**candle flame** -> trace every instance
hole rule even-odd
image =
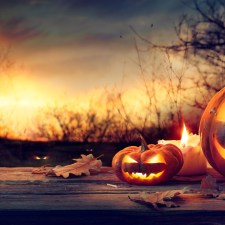
[[[183,147],[187,146],[188,140],[188,132],[186,128],[185,124],[184,124],[182,133],[181,142],[180,142],[182,147]]]

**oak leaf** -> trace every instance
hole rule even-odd
[[[219,194],[217,198],[217,199],[221,200],[225,200],[225,193],[223,192]]]
[[[152,193],[145,192],[141,192],[138,197],[134,198],[131,198],[129,195],[128,197],[130,200],[135,202],[152,206],[155,209],[159,209],[159,207],[165,207],[169,208],[174,207],[179,207],[179,205],[174,202],[173,201],[176,196],[180,194],[183,194],[186,190],[184,189],[182,190],[172,190],[160,192]]]
[[[204,178],[203,178],[201,182],[201,186],[200,193],[209,197],[215,198],[221,200],[225,200],[225,189],[224,185],[219,185],[216,180],[216,179],[209,175]]]
[[[102,161],[97,158],[95,158],[92,154],[86,155],[81,154],[81,158],[75,159],[74,159],[76,162],[72,164],[64,166],[57,166],[50,171],[49,172],[49,173],[45,175],[54,176],[63,176],[64,178],[68,178],[70,174],[72,174],[76,176],[86,175],[90,175],[90,171],[100,171],[101,165],[102,167]]]
[[[220,192],[220,187],[217,183],[216,179],[211,176],[212,175],[208,175],[202,179],[200,189],[200,193],[207,196],[212,197],[218,197],[218,196]]]

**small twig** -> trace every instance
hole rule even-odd
[[[114,187],[114,188],[118,188],[118,186],[113,184],[107,184],[107,186]]]
[[[104,154],[99,155],[101,156],[96,157],[96,159],[98,159],[104,156]]]
[[[32,173],[33,174],[47,174],[48,173],[50,169],[47,169],[47,167],[51,167],[53,166],[49,164],[45,164],[47,165],[44,165],[39,168],[33,170]]]

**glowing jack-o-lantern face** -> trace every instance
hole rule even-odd
[[[123,173],[127,173],[126,176],[130,176],[136,179],[152,179],[155,177],[157,177],[161,176],[164,171],[165,171],[166,165],[165,161],[162,156],[158,154],[154,154],[150,156],[145,160],[143,158],[144,154],[130,153],[132,154],[127,155],[123,158],[122,163]]]
[[[183,157],[181,152],[176,146],[171,144],[165,145],[147,145],[143,139],[141,147],[131,146],[126,148],[118,152],[114,157],[112,161],[112,166],[118,178],[122,180],[133,184],[148,185],[153,185],[163,183],[167,181],[179,172],[183,164]]]
[[[212,167],[225,176],[225,88],[224,88],[216,94],[210,101],[207,106],[202,116],[200,123],[199,131],[200,135],[202,149],[208,161]]]

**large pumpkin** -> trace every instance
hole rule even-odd
[[[174,145],[170,144],[162,145],[161,144],[153,145],[154,144],[147,145],[146,143],[142,138],[142,145],[138,147],[136,146],[130,146],[118,152],[113,158],[112,162],[112,166],[118,178],[129,183],[141,185],[153,185],[163,183],[167,181],[177,174],[182,167],[183,163],[183,158],[182,153],[179,148]]]
[[[212,167],[225,176],[225,88],[221,89],[209,102],[202,116],[200,123],[199,131],[202,149],[208,161]]]

